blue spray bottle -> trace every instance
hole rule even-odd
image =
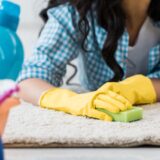
[[[22,66],[24,57],[23,48],[22,44],[17,34],[16,33],[18,26],[19,22],[20,10],[20,6],[17,5],[8,0],[0,0],[0,80],[3,79],[9,79],[16,80],[18,76]],[[3,146],[0,138],[0,160],[3,160]]]
[[[4,156],[3,155],[3,148],[1,140],[0,141],[0,160],[3,160]]]
[[[16,33],[18,26],[19,22],[20,10],[20,6],[8,0],[0,0],[0,79],[9,79],[16,80],[21,69],[23,62],[24,57],[22,44],[17,34]]]

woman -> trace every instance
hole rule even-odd
[[[40,104],[41,107],[62,111],[76,115],[81,115],[106,120],[113,120],[109,116],[96,110],[98,108],[103,108],[116,113],[128,109],[133,105],[140,104],[153,103],[160,100],[160,23],[160,0],[154,0],[79,0],[50,0],[48,8],[42,11],[41,14],[46,23],[42,31],[33,56],[29,61],[25,63],[19,79],[21,90],[20,97],[34,104]],[[62,83],[62,79],[65,74],[67,64],[76,57],[79,57],[81,74],[81,82],[84,87],[92,91],[85,94],[78,94],[69,90],[65,90],[58,88]]]

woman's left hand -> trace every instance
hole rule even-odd
[[[126,79],[120,82],[109,82],[105,84],[101,87],[100,86],[99,90],[110,90],[122,96],[128,100],[129,100],[132,105],[143,104],[147,104],[156,102],[156,93],[151,80],[148,78],[142,75],[137,75]]]

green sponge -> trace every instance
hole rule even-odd
[[[139,120],[143,118],[143,109],[139,107],[133,107],[132,109],[118,113],[113,113],[108,111],[104,109],[98,108],[96,109],[98,110],[108,114],[109,115],[113,118],[113,121],[122,122],[131,122]]]

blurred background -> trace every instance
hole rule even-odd
[[[42,26],[43,26],[43,22],[39,15],[40,11],[44,8],[46,7],[48,0],[10,0],[20,5],[21,7],[21,12],[20,25],[18,29],[18,34],[22,40],[25,52],[25,57],[26,59],[30,57],[33,52],[33,49],[35,45],[38,38],[38,35]],[[68,66],[67,67],[67,73],[64,79],[65,82],[70,76],[74,71],[72,67]],[[79,83],[78,76],[76,76],[72,82],[73,83]],[[77,62],[75,59],[72,63],[76,64]]]
[[[40,10],[46,6],[46,0],[10,0],[12,1],[19,4],[21,7],[21,14],[20,25],[18,31],[18,33],[23,43],[25,51],[25,57],[29,57],[32,54],[33,48],[35,44],[38,37],[38,33],[39,33],[41,26],[42,28],[43,23],[39,16],[39,14]]]

